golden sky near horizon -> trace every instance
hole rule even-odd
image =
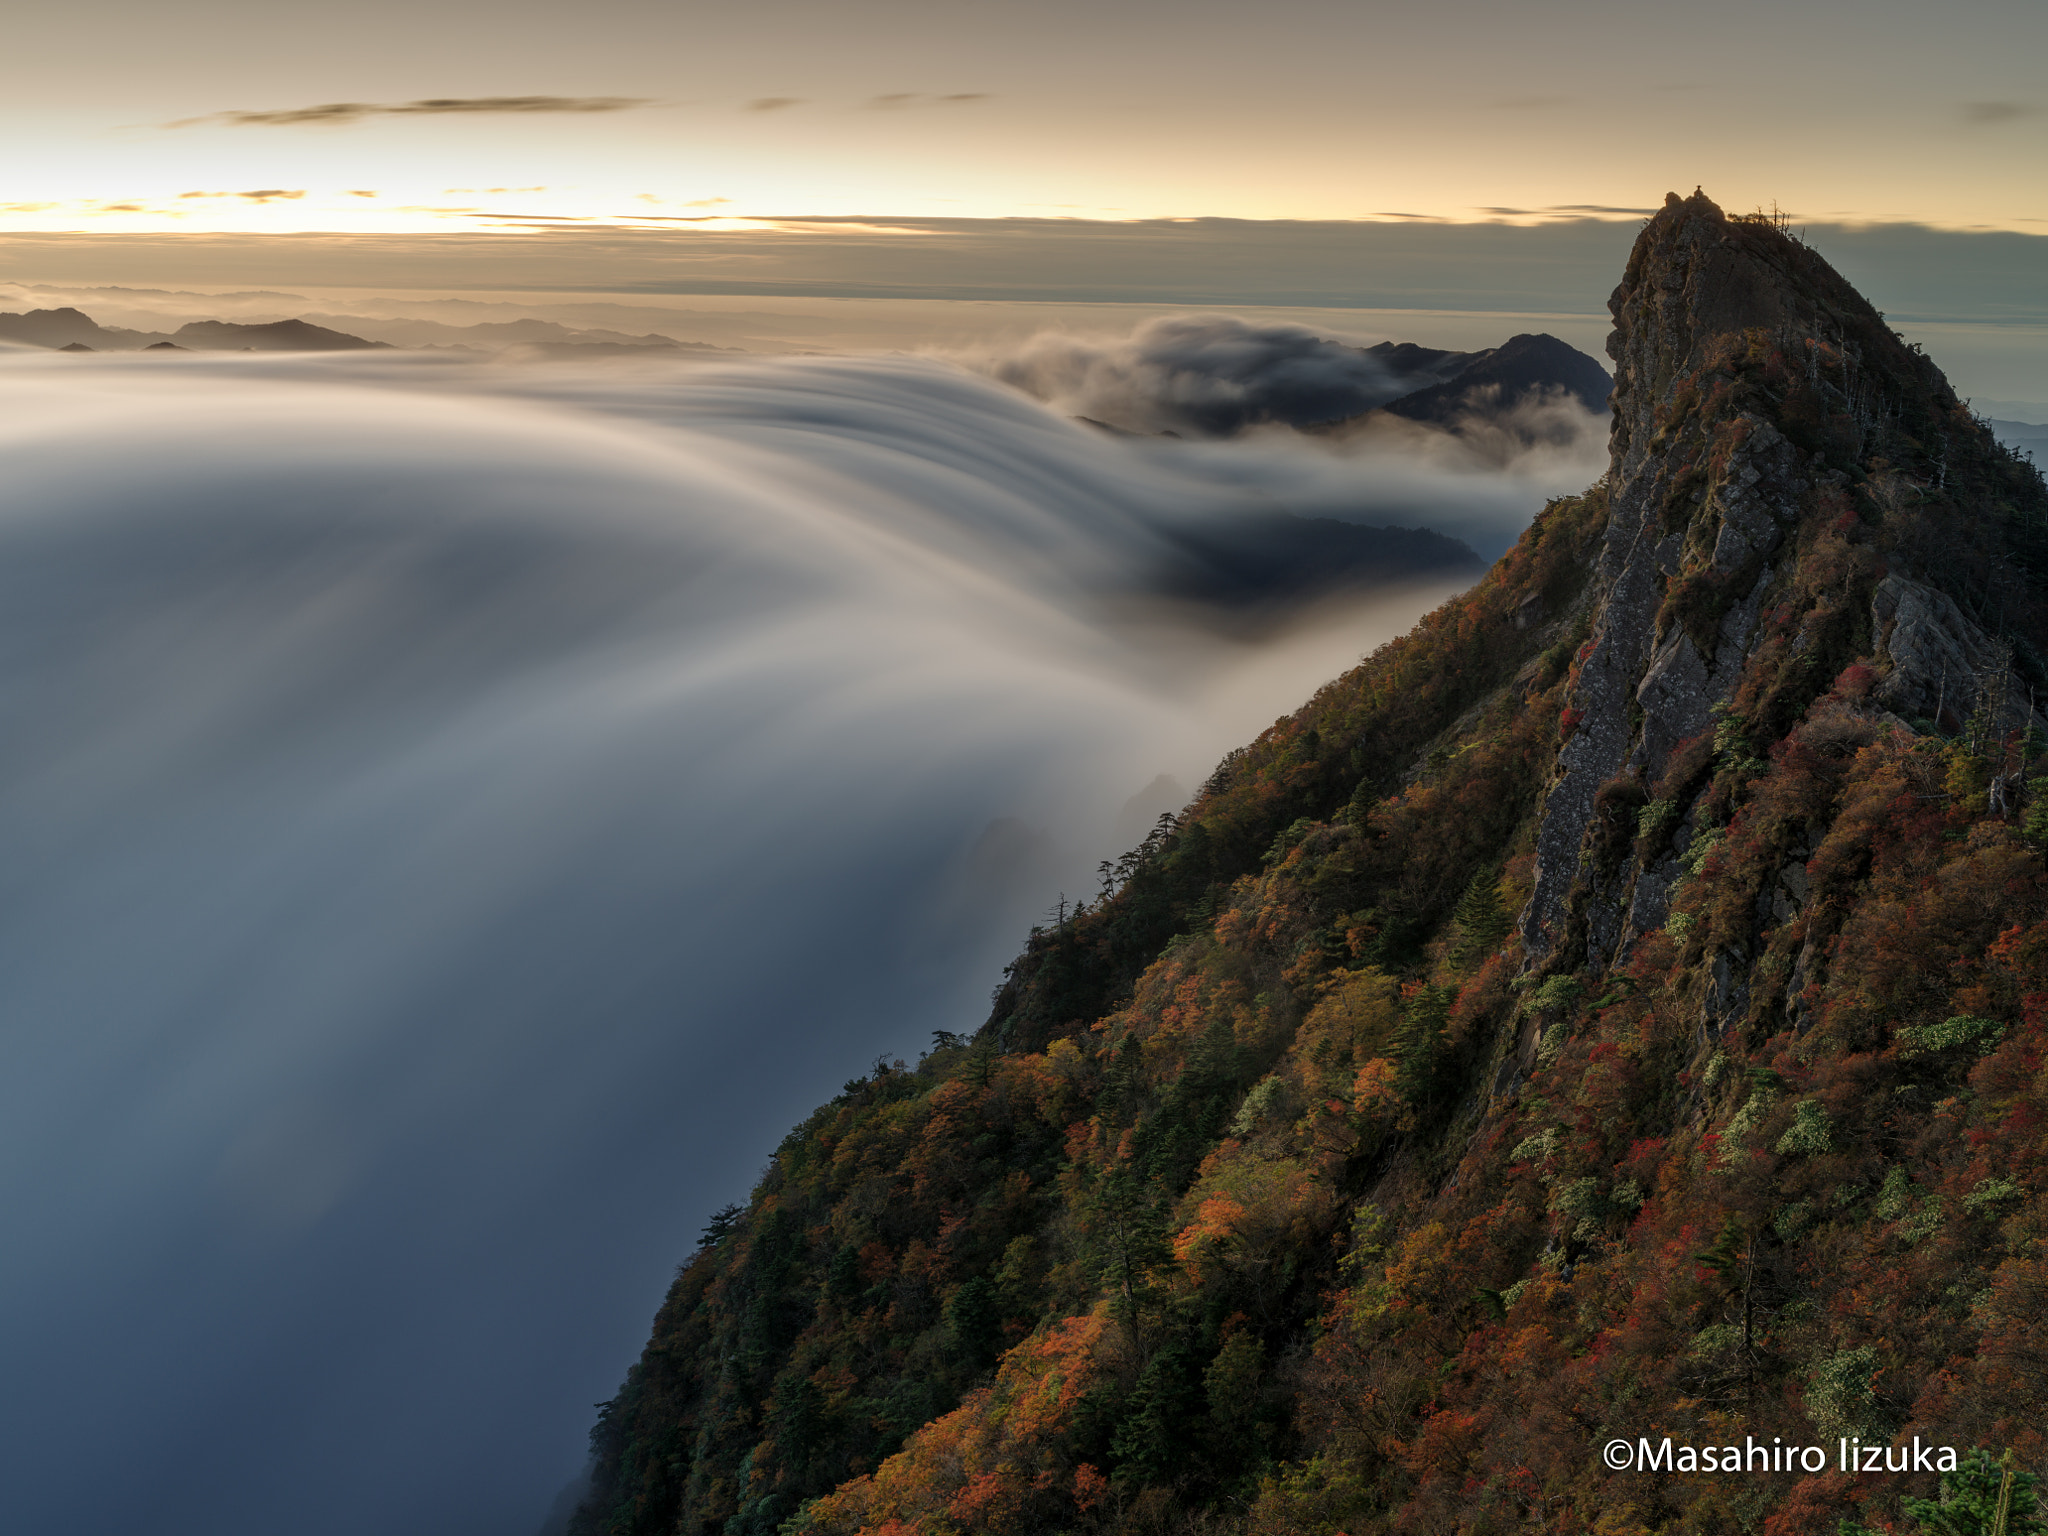
[[[802,215],[1536,219],[1601,210],[1618,219],[1700,182],[1731,208],[1777,202],[1800,218],[2048,232],[2048,90],[2048,8],[2036,0],[1680,5],[1466,3],[1425,6],[1277,0],[1265,5],[1054,0],[760,0],[742,7],[604,0],[582,5],[363,2],[344,11],[286,2],[82,0],[18,12],[9,22],[10,85],[0,109],[0,230],[416,232],[584,221],[641,225]]]

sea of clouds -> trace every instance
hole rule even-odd
[[[884,356],[515,369],[392,354],[317,357],[61,356],[0,353],[0,1202],[11,1218],[0,1256],[1,1480],[9,1524],[24,1530],[499,1536],[535,1528],[708,1210],[743,1194],[782,1131],[880,1054],[913,1055],[934,1029],[972,1030],[1023,931],[1218,758],[1459,585],[1362,589],[1246,635],[1160,593],[1178,528],[1255,507],[1449,529],[1492,554],[1548,495],[1584,485],[1599,464],[1546,448],[1501,466],[1444,439],[1344,447],[1273,435],[1210,443],[1116,440],[951,361]]]

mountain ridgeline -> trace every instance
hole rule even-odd
[[[2048,645],[2048,492],[1877,313],[1772,217],[1728,217],[1697,193],[1649,219],[1614,297],[1613,465],[1586,494],[1553,502],[1481,581],[1225,760],[1189,807],[1104,872],[1103,894],[1029,937],[982,1028],[852,1082],[783,1140],[747,1207],[721,1212],[675,1280],[645,1352],[593,1430],[593,1485],[572,1527],[586,1536],[1233,1531],[1289,1536],[1398,1531],[1811,1532],[1952,1529],[1998,1474],[1974,1456],[1953,1473],[1841,1474],[1838,1440],[2016,1452],[2018,1532],[2048,1450],[2039,1412],[2048,1373],[2048,773],[2034,707]],[[1606,1443],[1825,1446],[1825,1469],[1722,1476],[1608,1469]]]
[[[1502,414],[1549,399],[1564,398],[1595,414],[1605,410],[1613,379],[1591,358],[1548,334],[1523,333],[1494,348],[1471,354],[1437,353],[1408,344],[1381,343],[1365,350],[1409,378],[1427,381],[1377,409],[1413,421],[1452,425],[1478,410]]]
[[[188,322],[169,332],[103,325],[73,306],[0,313],[0,341],[66,352],[239,351],[274,353],[336,352],[415,348],[481,357],[501,355],[587,359],[614,356],[645,357],[733,354],[738,350],[651,333],[635,335],[608,330],[576,328],[535,319],[461,325],[349,315],[321,317],[351,327],[347,331],[302,317],[250,323],[206,319]],[[358,330],[382,333],[374,339],[357,334]]]

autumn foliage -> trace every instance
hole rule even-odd
[[[1609,488],[1551,504],[1489,576],[1226,760],[1195,802],[1116,868],[1102,895],[1030,939],[980,1033],[854,1082],[785,1139],[747,1209],[684,1264],[641,1359],[594,1432],[598,1480],[577,1527],[591,1536],[1229,1531],[1288,1536],[1413,1532],[1915,1532],[1940,1489],[1928,1473],[1849,1478],[1833,1470],[1837,1439],[2009,1448],[2034,1473],[2048,1460],[2048,944],[2048,772],[2030,735],[1901,720],[1873,701],[1888,672],[1870,618],[1872,588],[1895,566],[1961,582],[1992,566],[2025,570],[2048,500],[1911,366],[1864,421],[1841,328],[1824,338],[1733,333],[1698,374],[1668,380],[1657,430],[1698,453],[1673,497],[1709,497],[1767,394],[1805,451],[1843,470],[1814,480],[1721,713],[1649,776],[1603,788],[1585,833],[1582,891],[1661,862],[1679,870],[1663,919],[1607,961],[1570,936],[1531,965],[1509,923],[1530,894],[1538,822],[1591,627]],[[1755,1438],[1830,1447],[1829,1471],[1734,1478],[1608,1471],[1598,1451],[1612,1437],[1708,1443]],[[1672,585],[1658,623],[1711,629],[1720,591]],[[1938,449],[1946,467],[1910,505],[1884,488]],[[2016,652],[2042,643],[2032,586],[2011,603]],[[1773,225],[1737,232],[1787,264],[1805,260]],[[1941,517],[1969,525],[1931,556]]]

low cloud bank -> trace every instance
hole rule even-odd
[[[1126,812],[1166,775],[1181,784],[1468,578],[1352,590],[1248,640],[1169,590],[1188,538],[1261,509],[1310,510],[1363,463],[1258,444],[1194,444],[1178,459],[1091,431],[947,363],[908,358],[514,369],[451,364],[415,354],[79,356],[0,354],[0,733],[0,893],[11,941],[0,979],[0,1189],[11,1231],[0,1287],[1,1432],[10,1514],[21,1526],[225,1536],[271,1529],[284,1507],[303,1536],[532,1529],[578,1461],[593,1402],[612,1392],[704,1213],[743,1192],[781,1131],[871,1060],[974,1025],[1021,934],[1060,894],[1084,895]]]
[[[1609,417],[1582,404],[1591,387],[1507,389],[1490,382],[1459,390],[1458,374],[1484,352],[1453,352],[1407,344],[1364,347],[1291,324],[1256,325],[1230,316],[1186,315],[1150,320],[1122,338],[1044,332],[1007,349],[962,355],[967,365],[1022,391],[1060,413],[1130,437],[1130,449],[1217,487],[1308,517],[1433,529],[1463,540],[1489,561],[1505,549],[1545,499],[1581,489],[1605,470]],[[1429,416],[1418,420],[1379,409],[1403,400],[1428,402]]]
[[[1070,415],[1092,419],[1134,431],[1215,437],[1270,422],[1300,428],[1353,417],[1411,391],[1418,384],[1356,346],[1324,338],[1299,324],[1255,325],[1227,315],[1186,315],[1151,320],[1122,339],[1089,338],[1059,333],[1041,333],[1007,354],[985,358],[983,365],[991,375]]]

